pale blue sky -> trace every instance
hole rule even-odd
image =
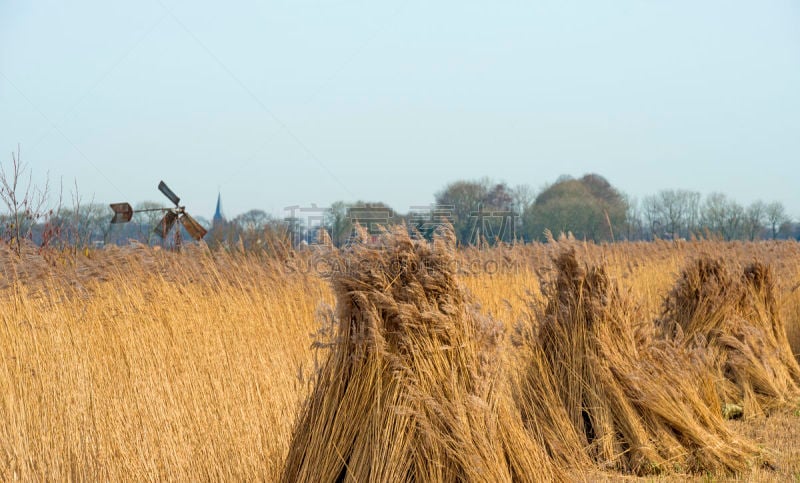
[[[19,141],[23,157],[37,174],[72,182],[99,201],[160,199],[155,186],[163,177],[197,215],[211,216],[219,186],[229,216],[257,206],[278,215],[288,205],[328,204],[338,199],[384,200],[399,211],[432,201],[432,194],[450,180],[485,176],[538,187],[564,174],[600,173],[625,192],[637,197],[666,188],[724,192],[745,203],[758,198],[783,201],[794,218],[800,217],[800,1],[435,1],[320,1],[216,2],[173,0],[130,2],[0,0],[0,148],[6,163]]]

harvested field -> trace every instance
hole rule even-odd
[[[611,480],[639,478],[679,480],[690,478],[788,480],[800,478],[800,402],[797,357],[800,350],[800,247],[796,242],[667,242],[596,245],[569,241],[482,250],[454,250],[445,237],[433,246],[396,235],[375,246],[356,246],[345,252],[304,252],[278,259],[192,247],[179,254],[139,247],[98,250],[84,254],[26,251],[19,257],[1,246],[0,311],[0,479],[167,480],[207,479],[287,481],[361,480]],[[742,406],[742,419],[723,419],[724,404]]]

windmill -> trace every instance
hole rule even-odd
[[[185,207],[180,205],[180,198],[162,181],[158,184],[158,189],[176,206],[172,207],[134,210],[129,203],[125,202],[111,204],[110,206],[114,213],[111,223],[113,224],[130,222],[134,213],[158,211],[165,212],[164,216],[154,228],[155,234],[164,239],[165,239],[178,221],[194,239],[199,241],[206,235],[207,230],[185,211]],[[181,242],[180,229],[178,228],[174,233],[176,250],[180,248]]]

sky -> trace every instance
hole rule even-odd
[[[0,162],[6,167],[18,145],[36,180],[49,179],[98,202],[161,200],[157,182],[165,180],[193,214],[211,218],[219,191],[228,217],[256,207],[282,217],[287,206],[326,206],[337,200],[385,201],[398,212],[433,202],[433,194],[451,181],[484,177],[540,188],[563,174],[599,173],[628,195],[639,197],[672,188],[724,193],[745,204],[757,199],[783,202],[792,216],[800,219],[800,1],[628,1],[365,1],[332,0],[230,1],[144,0],[137,2],[0,0]]]

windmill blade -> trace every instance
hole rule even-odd
[[[165,196],[177,206],[179,205],[180,199],[163,181],[160,181],[158,188]]]
[[[177,214],[169,210],[154,229],[154,233],[162,238],[165,238],[172,228],[178,218]]]
[[[207,234],[207,230],[188,214],[184,213],[180,220],[187,231],[195,240],[200,240]]]
[[[121,223],[125,223],[129,222],[132,218],[134,212],[130,204],[126,202],[116,203],[110,204],[111,209],[114,211],[114,215],[111,221],[112,224]]]

